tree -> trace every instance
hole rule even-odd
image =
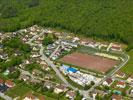
[[[93,81],[91,81],[91,85],[94,85],[96,83]]]
[[[20,71],[18,70],[16,71],[15,72],[8,75],[9,78],[17,79],[20,75]]]
[[[31,51],[30,45],[26,44],[22,44],[24,45],[20,46],[20,48],[23,52],[27,53]]]
[[[17,7],[16,9],[14,6],[5,6],[2,11],[2,13],[1,13],[3,18],[5,18],[16,17],[18,13]]]
[[[21,51],[25,53],[27,53],[31,51],[30,45],[24,43],[18,38],[14,38],[9,40],[4,40],[6,41],[2,43],[6,46],[10,48],[9,49],[11,48],[15,49],[19,49]]]
[[[75,100],[82,100],[83,96],[81,95],[80,95],[79,91],[77,91]]]
[[[84,88],[84,90],[87,90],[91,88],[91,85],[85,85]]]
[[[104,86],[105,90],[109,90],[110,89],[109,86]]]
[[[39,0],[31,0],[28,5],[30,7],[34,7],[39,5]]]
[[[45,37],[43,41],[43,45],[47,46],[48,45],[53,43],[54,42],[52,38],[50,36],[46,36],[48,37]]]
[[[35,68],[39,68],[40,67],[38,63],[34,62],[30,64],[27,64],[26,66],[26,70],[30,71],[30,72]]]

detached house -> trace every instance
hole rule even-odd
[[[2,79],[0,79],[0,85],[1,87],[4,83],[4,80]]]
[[[125,88],[126,86],[125,82],[120,81],[115,85],[120,88]]]
[[[72,100],[75,100],[73,99],[77,96],[76,95],[74,91],[69,91],[66,93],[66,97],[67,97]]]
[[[68,91],[67,90],[67,87],[65,85],[61,84],[59,86],[58,84],[54,90],[54,92],[58,94],[64,92]]]
[[[28,93],[23,100],[40,100],[31,93]]]
[[[11,81],[13,80],[6,80],[5,83],[6,86],[10,88],[14,87],[15,86],[14,82]]]
[[[125,73],[124,73],[120,71],[118,71],[115,76],[120,78],[124,78],[126,76]]]
[[[127,80],[128,83],[133,83],[133,75],[131,75]]]
[[[20,76],[20,80],[27,81],[31,80],[30,79],[30,76],[21,74]]]
[[[113,81],[112,78],[107,78],[103,83],[103,85],[108,86],[110,86],[111,85]]]
[[[111,98],[113,98],[110,100],[122,100],[122,96],[120,95],[113,94]]]
[[[46,81],[44,84],[44,88],[45,86],[48,90],[49,89],[53,88],[53,84],[50,82]]]

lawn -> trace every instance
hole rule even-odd
[[[14,98],[15,97],[20,96],[21,97],[27,93],[27,92],[31,91],[31,89],[27,87],[22,84],[20,84],[18,85],[13,88],[9,90],[8,90],[6,94]]]
[[[56,100],[56,99],[49,97],[45,96],[45,99],[48,100]]]
[[[130,60],[129,61],[121,70],[128,74],[132,74],[133,72],[133,50],[132,50],[129,52],[128,53],[130,57]]]

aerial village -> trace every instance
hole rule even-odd
[[[34,26],[16,31],[17,32],[0,33],[0,72],[1,70],[0,79],[0,97],[10,100],[92,100],[105,100],[104,98],[110,98],[113,100],[133,100],[133,74],[129,75],[125,73],[120,70],[128,61],[128,56],[123,53],[123,48],[121,44],[109,42],[97,41],[90,39],[85,38],[81,38],[77,35],[70,33],[59,31],[53,29],[40,27],[34,24]],[[110,99],[106,99],[106,100],[110,100]]]

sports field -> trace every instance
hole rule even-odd
[[[120,62],[115,60],[114,60],[98,56],[91,55],[79,53],[78,52],[74,52],[76,53],[73,53],[69,55],[67,55],[60,59],[60,61],[66,63],[71,64],[77,66],[81,66],[79,67],[85,68],[96,71],[103,73],[105,73],[110,70],[116,65]]]

